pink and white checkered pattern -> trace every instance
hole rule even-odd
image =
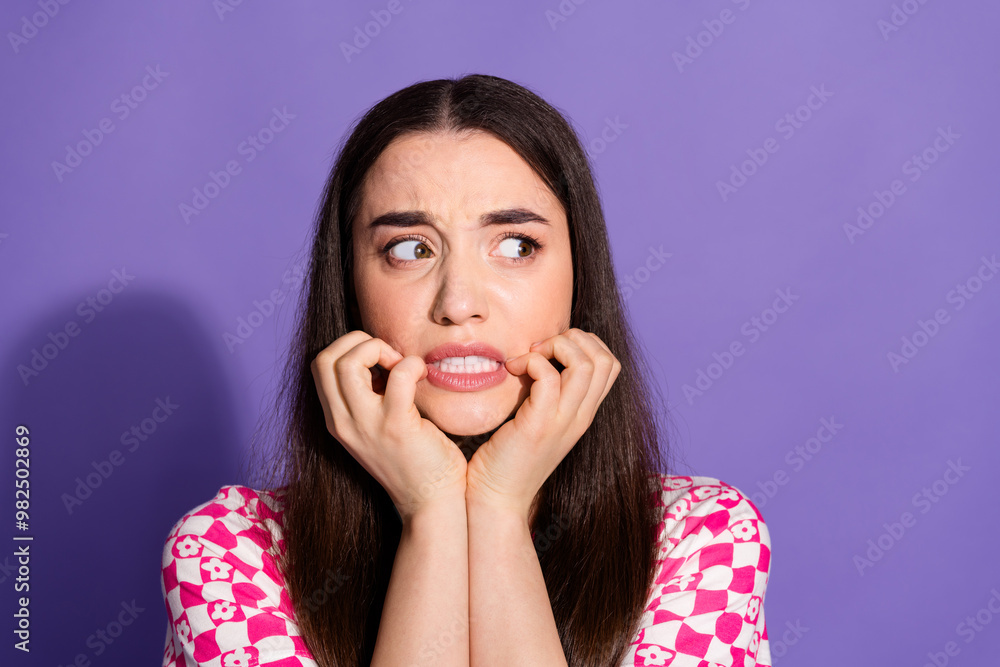
[[[675,667],[771,667],[763,604],[770,561],[770,544],[767,528],[758,510],[739,490],[714,478],[659,475],[664,490],[659,501],[665,508],[664,520],[658,527],[661,545],[658,574],[649,598],[643,622],[622,667],[670,666]],[[292,607],[273,553],[266,551],[264,538],[268,529],[275,537],[278,550],[284,549],[281,537],[282,492],[258,491],[242,486],[223,486],[213,499],[193,509],[174,525],[164,544],[161,585],[168,618],[163,667],[317,667],[299,632]],[[252,512],[260,512],[261,523]]]
[[[770,564],[770,539],[766,525],[758,509],[736,488],[714,478],[660,475],[663,487],[664,521],[658,526],[660,546],[659,568],[640,630],[622,667],[754,667],[770,667],[771,661],[763,605]]]
[[[280,496],[239,486],[224,486],[213,499],[193,509],[174,525],[164,545],[161,586],[168,616],[168,627],[162,665],[166,667],[253,667],[267,665],[278,667],[317,667],[294,621],[293,609],[273,555],[265,550],[265,531],[269,526],[280,539]],[[250,513],[255,508],[265,520],[263,525]]]

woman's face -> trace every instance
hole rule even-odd
[[[573,273],[568,224],[562,205],[526,162],[509,146],[486,132],[467,133],[416,133],[399,137],[382,153],[368,173],[362,191],[362,205],[353,227],[354,279],[363,330],[404,354],[424,358],[444,343],[485,343],[503,356],[503,361],[527,353],[530,345],[569,329],[573,284]],[[528,394],[532,379],[508,373],[502,363],[455,357],[453,349],[447,360],[428,365],[428,375],[417,383],[414,402],[420,413],[448,434],[462,436],[490,432],[514,414]],[[464,369],[452,363],[467,362]]]

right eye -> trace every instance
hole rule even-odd
[[[401,261],[409,261],[427,258],[430,252],[425,243],[420,240],[411,239],[402,241],[394,244],[389,248],[388,253],[394,258]]]

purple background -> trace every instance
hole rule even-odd
[[[244,2],[222,14],[207,0],[183,8],[149,3],[68,3],[35,32],[23,26],[41,5],[21,0],[0,10],[8,51],[0,60],[5,87],[0,268],[4,289],[1,399],[8,452],[0,456],[0,485],[7,500],[0,547],[0,663],[65,665],[81,653],[95,665],[158,664],[166,629],[158,567],[161,545],[175,519],[235,481],[259,415],[275,388],[317,202],[337,145],[355,118],[384,96],[416,81],[475,73],[496,74],[530,87],[568,116],[589,147],[602,195],[619,276],[632,281],[627,303],[669,406],[677,473],[718,477],[753,495],[769,526],[774,554],[765,607],[776,665],[924,665],[935,652],[939,664],[985,665],[1000,651],[1000,621],[986,604],[1000,610],[998,504],[990,483],[1000,462],[997,439],[999,281],[985,263],[999,253],[996,3],[897,3],[899,30],[884,32],[895,11],[892,2],[562,2],[511,2],[476,5],[402,1],[398,15],[386,12],[389,3]],[[31,427],[31,655],[13,648],[13,430],[21,422]],[[241,170],[188,224],[178,209],[232,159]],[[70,514],[62,499],[117,448],[125,460]],[[180,407],[131,453],[118,440],[168,398]],[[18,371],[70,321],[81,329],[26,385]],[[114,127],[72,171],[57,175],[53,166],[107,118]],[[276,108],[294,116],[250,162],[239,144],[266,127]],[[224,337],[274,294],[284,302],[232,350]],[[900,193],[868,228],[849,236],[848,226],[898,179]],[[98,296],[122,268],[135,277],[91,320],[78,305]],[[92,637],[133,600],[143,611],[110,646]],[[371,12],[392,18],[349,62],[340,48],[373,20]],[[944,322],[896,369],[889,361],[939,311]],[[123,119],[121,98],[142,83],[148,67],[166,74]],[[718,187],[753,153],[768,159],[724,198]],[[906,163],[925,152],[934,162],[914,181]],[[776,290],[790,291],[793,304],[772,320]],[[843,426],[823,444],[814,439],[824,418]],[[686,394],[701,372],[715,377],[701,395]],[[954,133],[945,153],[932,148],[940,127]],[[898,540],[886,530],[906,513],[913,519]],[[831,95],[806,108],[813,86]],[[736,340],[744,353],[727,361],[724,354]],[[790,113],[800,118],[792,133],[780,120]],[[770,323],[751,339],[754,316]],[[955,297],[968,281],[973,299]],[[946,477],[950,462],[969,469]],[[31,35],[13,46],[9,32]]]

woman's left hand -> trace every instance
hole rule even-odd
[[[506,362],[507,371],[515,375],[528,375],[533,380],[529,394],[512,419],[503,424],[476,452],[468,463],[466,497],[467,502],[511,511],[527,520],[537,492],[591,424],[598,408],[620,373],[621,364],[601,339],[595,334],[572,328],[532,346],[527,353]],[[553,357],[566,368],[560,373],[549,361]]]

